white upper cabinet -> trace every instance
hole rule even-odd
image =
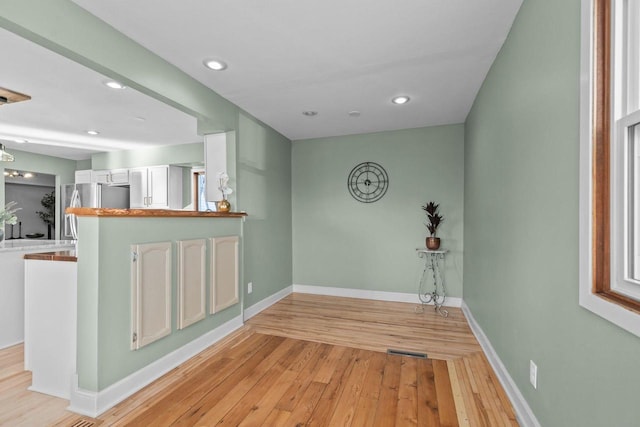
[[[75,171],[75,182],[76,184],[80,184],[91,183],[92,181],[92,170],[79,170]]]
[[[116,185],[129,185],[129,169],[115,169],[113,170],[98,170],[92,171],[92,182],[96,183]]]
[[[130,208],[153,209],[182,209],[182,169],[178,167],[164,165],[162,166],[157,166],[133,169],[129,170],[130,196]]]

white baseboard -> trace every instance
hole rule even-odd
[[[245,321],[253,317],[262,311],[284,298],[293,292],[293,287],[291,285],[287,287],[249,307],[244,310],[244,319]]]
[[[467,304],[463,302],[462,309],[473,332],[481,346],[510,400],[514,408],[519,424],[525,427],[540,427],[540,424],[523,396],[485,334],[473,316]]]
[[[303,285],[293,284],[293,292],[298,293],[306,293],[310,294],[356,298],[383,301],[412,303],[421,304],[418,295],[413,293],[403,293],[346,288],[317,286]],[[462,299],[457,297],[446,297],[444,306],[453,307],[461,307]]]
[[[171,370],[178,366],[228,335],[243,326],[242,316],[238,316],[146,366],[114,384],[99,392],[94,392],[78,388],[77,374],[72,383],[71,402],[67,410],[95,418]]]

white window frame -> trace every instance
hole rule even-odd
[[[594,59],[593,51],[594,7],[593,0],[582,0],[581,21],[580,113],[580,160],[579,237],[579,304],[588,310],[604,318],[635,335],[640,337],[640,315],[616,303],[601,297],[593,292],[593,224],[592,215],[594,203],[593,196],[592,168],[593,162],[593,134],[592,130],[593,116],[593,101],[594,97],[593,88],[594,77],[593,72]],[[612,242],[611,248],[614,259],[611,264],[612,271],[620,271],[618,262],[614,262],[619,258],[619,239]],[[612,161],[619,159],[615,150],[621,148],[612,142]],[[619,200],[620,194],[612,190],[611,197],[614,204]],[[620,177],[614,173],[611,177],[612,185],[616,185],[615,181]],[[619,210],[612,213],[612,222],[616,221],[614,216],[620,214]],[[612,223],[612,229],[614,234],[619,232]],[[614,112],[618,107],[612,103]],[[615,16],[615,8],[611,15]],[[611,164],[617,168],[617,164]]]

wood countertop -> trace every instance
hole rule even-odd
[[[247,216],[247,212],[204,212],[198,211],[176,210],[154,209],[125,209],[103,208],[67,208],[64,212],[81,216],[117,217],[190,217],[213,218],[241,218]]]
[[[71,250],[67,251],[60,251],[48,252],[25,254],[24,259],[36,260],[55,261],[60,261],[77,262],[77,257],[75,251]]]

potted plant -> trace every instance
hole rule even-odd
[[[48,239],[53,238],[51,233],[52,229],[55,225],[55,190],[50,193],[45,194],[41,201],[41,205],[46,209],[43,211],[38,211],[36,212],[42,221],[47,225],[48,231]]]
[[[14,213],[22,208],[17,208],[13,207],[18,203],[14,201],[11,201],[5,205],[5,210],[0,209],[0,241],[4,241],[4,229],[5,223],[12,225],[15,225],[17,221],[17,217]]]
[[[430,236],[426,238],[426,247],[430,250],[435,250],[439,249],[440,245],[440,238],[436,237],[437,230],[440,225],[444,220],[443,216],[440,215],[438,211],[439,205],[431,201],[421,207],[426,213],[429,222],[425,224],[430,233]]]
[[[218,188],[222,194],[222,200],[217,202],[216,203],[216,210],[220,212],[230,212],[230,203],[227,199],[227,196],[231,194],[233,191],[228,185],[229,178],[228,174],[224,172],[220,172],[218,175],[219,186]]]

